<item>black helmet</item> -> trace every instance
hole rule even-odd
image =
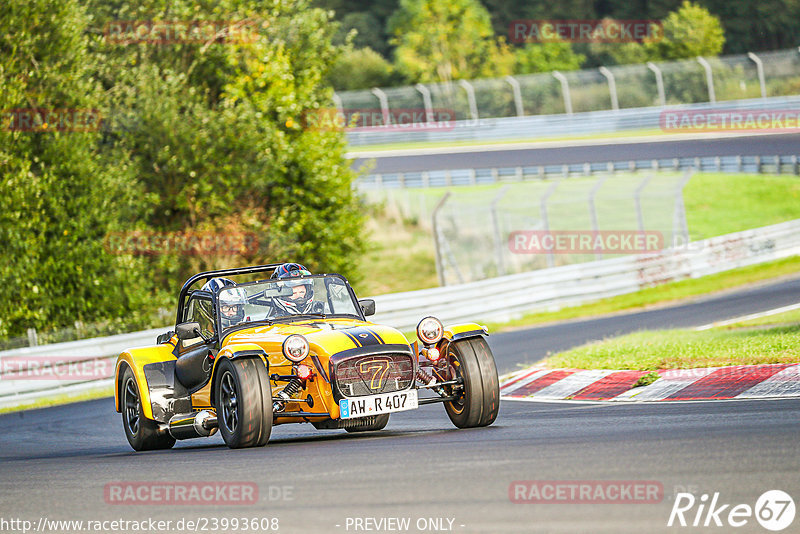
[[[210,279],[200,290],[212,292],[212,294],[216,293],[225,287],[236,286],[236,283],[227,278],[219,277]]]
[[[301,285],[305,287],[305,293],[302,297],[295,299],[291,297],[275,299],[280,306],[286,313],[306,313],[310,311],[313,298],[313,281],[310,279],[303,279],[293,280],[291,279],[311,275],[312,273],[301,264],[293,263],[285,263],[274,270],[271,278],[281,280],[281,286],[293,288]]]

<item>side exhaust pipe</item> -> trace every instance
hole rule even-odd
[[[215,432],[218,427],[217,418],[213,413],[207,410],[203,410],[199,412],[186,414],[177,414],[172,417],[168,424],[168,430],[171,436],[178,440],[189,439],[209,436]]]

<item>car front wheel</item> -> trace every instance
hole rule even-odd
[[[454,376],[463,380],[461,385],[452,387],[450,391],[456,399],[445,403],[445,409],[452,423],[459,428],[487,426],[495,422],[499,409],[499,381],[495,362],[490,348],[482,336],[449,343],[448,352],[448,363]]]
[[[272,428],[273,418],[271,388],[266,367],[260,359],[246,358],[231,360],[226,358],[220,361],[216,375],[214,397],[219,429],[226,444],[231,448],[241,448],[263,446],[267,444]]]

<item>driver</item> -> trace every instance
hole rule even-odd
[[[244,307],[247,301],[247,297],[245,291],[241,288],[236,287],[236,283],[227,278],[218,277],[210,279],[202,288],[202,290],[217,294],[220,308],[220,317],[223,329],[241,323],[244,319]]]
[[[273,279],[281,280],[284,287],[290,287],[293,295],[285,297],[276,297],[272,299],[276,309],[273,314],[282,315],[312,313],[323,313],[324,307],[322,303],[313,301],[313,279],[292,279],[310,275],[310,271],[300,264],[294,263],[286,263],[275,269],[271,277]]]

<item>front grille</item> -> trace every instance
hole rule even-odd
[[[349,397],[354,397],[399,391],[410,387],[414,379],[413,359],[407,354],[385,353],[381,354],[355,356],[338,362],[335,368],[335,380],[337,388],[342,395]]]

